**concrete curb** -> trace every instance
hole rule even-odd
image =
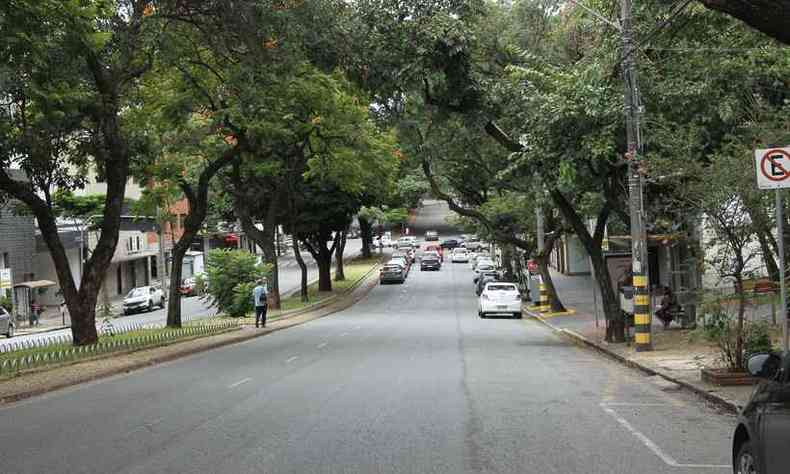
[[[155,356],[150,359],[118,367],[92,374],[87,374],[68,380],[64,382],[6,395],[0,397],[0,406],[65,388],[114,376],[190,356],[199,353],[217,349],[223,347],[244,342],[279,331],[304,324],[313,320],[328,316],[352,306],[366,296],[376,286],[370,277],[374,270],[381,264],[377,264],[344,293],[333,298],[333,302],[338,302],[340,296],[347,300],[345,304],[340,304],[336,307],[300,321],[287,322],[279,327],[269,327],[238,338],[215,342],[207,345],[188,349],[161,356]],[[363,289],[363,293],[355,299],[354,291],[367,282],[369,287]],[[98,358],[94,358],[89,360],[76,362],[70,366],[102,360]],[[140,353],[157,348],[145,348],[133,352]],[[310,307],[310,311],[318,311],[328,305],[324,305],[320,308]],[[168,346],[179,345],[178,341]],[[55,371],[63,366],[51,368]],[[299,315],[293,314],[288,319]],[[209,336],[202,339],[208,339],[213,336]],[[35,372],[38,373],[45,372],[46,370]]]
[[[668,381],[678,385],[732,414],[736,414],[740,411],[740,407],[737,403],[722,396],[711,392],[687,382],[665,374],[638,362],[623,356],[609,349],[603,345],[590,340],[574,331],[568,329],[560,328],[552,324],[539,314],[529,310],[524,310],[527,315],[541,323],[556,333],[568,337],[578,344],[583,345],[611,358],[630,368],[636,369],[650,376],[658,376]]]
[[[348,295],[354,291],[376,270],[381,266],[381,263],[377,263],[351,286],[343,293],[330,296],[330,297],[305,307],[291,310],[277,314],[270,319],[271,322],[283,320],[323,308],[340,298]]]

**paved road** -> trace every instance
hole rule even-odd
[[[292,254],[281,256],[279,272],[281,293],[285,294],[299,289],[301,275],[298,265]],[[182,298],[182,318],[186,320],[207,318],[215,315],[216,310],[209,307],[202,299],[195,297]],[[164,324],[166,320],[166,309],[157,309],[149,313],[142,313],[122,317],[115,322],[127,324]],[[64,335],[70,338],[71,334],[70,328],[56,331],[16,336],[10,339],[0,338],[0,349],[11,344]],[[347,242],[345,254],[348,258],[358,255],[361,249],[361,239],[352,239]],[[317,266],[311,256],[307,253],[303,253],[303,257],[308,267],[308,280],[317,279],[318,273]],[[101,324],[100,320],[97,325]]]
[[[446,264],[440,272],[413,272],[405,285],[377,286],[366,299],[346,311],[261,338],[118,377],[36,398],[0,410],[0,457],[3,473],[172,473],[195,472],[260,473],[537,473],[578,474],[726,473],[732,418],[714,411],[695,398],[666,388],[643,376],[564,341],[533,320],[477,319],[469,266]]]

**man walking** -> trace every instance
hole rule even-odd
[[[266,326],[267,300],[267,295],[266,278],[258,279],[258,284],[253,291],[253,296],[256,318],[256,328]]]

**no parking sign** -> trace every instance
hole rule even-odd
[[[761,149],[755,150],[755,155],[757,174],[757,184],[759,189],[777,189],[790,187],[790,147],[780,148]]]

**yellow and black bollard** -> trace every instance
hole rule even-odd
[[[637,351],[648,351],[652,350],[651,334],[651,325],[650,302],[647,287],[647,277],[643,275],[633,275],[634,295],[634,314],[635,336],[635,347]]]
[[[539,302],[539,306],[538,311],[543,312],[550,312],[551,306],[549,300],[549,296],[548,292],[544,283],[540,283],[539,287],[540,293]]]

